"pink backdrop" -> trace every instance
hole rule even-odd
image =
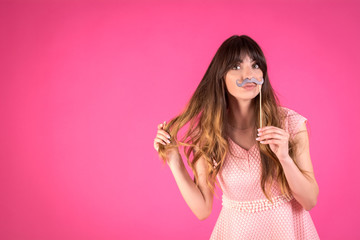
[[[0,62],[1,75],[0,95],[1,125],[0,144],[0,239],[7,239],[208,239],[221,209],[221,199],[215,199],[212,215],[204,221],[199,221],[186,204],[168,167],[162,166],[153,145],[157,124],[170,119],[181,111],[200,81],[217,49],[224,40],[234,34],[247,34],[261,45],[267,59],[270,79],[284,106],[291,108],[308,118],[312,160],[320,191],[317,205],[310,211],[321,239],[358,239],[360,235],[358,225],[360,195],[358,175],[360,164],[354,153],[359,148],[360,82],[356,75],[359,68],[359,3],[354,1],[184,1],[175,3],[155,1],[45,1],[0,1]]]

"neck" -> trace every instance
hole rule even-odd
[[[247,130],[253,128],[255,125],[254,111],[254,107],[251,100],[244,100],[238,101],[240,100],[233,99],[233,101],[230,100],[229,104],[228,113],[228,125],[233,128],[239,130]]]

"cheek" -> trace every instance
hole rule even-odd
[[[237,92],[239,87],[236,84],[236,80],[237,79],[233,78],[228,77],[227,79],[226,77],[225,84],[227,89],[229,93],[233,95]]]

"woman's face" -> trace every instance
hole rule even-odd
[[[243,87],[238,87],[236,83],[237,79],[239,83],[243,82],[245,78],[251,79],[253,77],[260,81],[263,77],[263,73],[258,64],[254,60],[253,62],[247,54],[246,57],[234,67],[227,72],[225,78],[225,83],[228,91],[231,95],[237,99],[252,99],[256,97],[260,92],[259,85],[251,89],[247,89]],[[250,83],[253,84],[255,83]]]

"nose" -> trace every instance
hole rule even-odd
[[[245,78],[251,79],[253,76],[253,72],[251,68],[249,67],[245,67],[243,73],[243,79],[247,79]]]

